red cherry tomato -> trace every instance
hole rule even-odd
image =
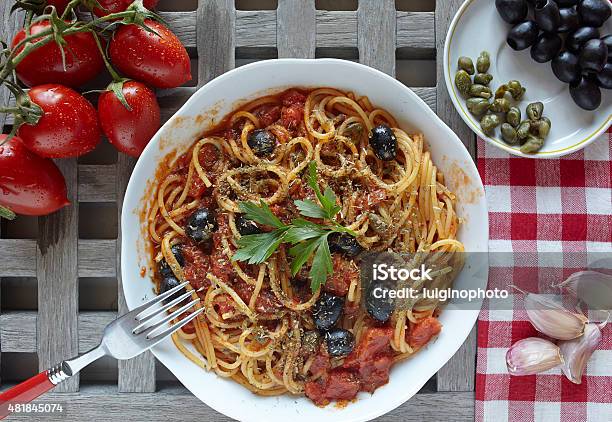
[[[28,91],[29,98],[43,109],[44,114],[35,125],[24,124],[18,129],[18,134],[26,147],[42,157],[57,158],[76,157],[91,151],[96,147],[100,140],[100,132],[95,107],[81,95],[68,87],[57,84],[47,84],[34,87]]]
[[[71,0],[47,0],[46,3],[47,6],[55,6],[58,16],[61,16],[64,12],[66,7],[70,1]]]
[[[116,13],[124,11],[133,3],[133,0],[98,0],[98,2],[105,10],[98,8],[94,8],[94,14],[100,17],[105,16],[111,13]],[[157,5],[159,0],[144,0],[143,3],[146,9],[153,10]]]
[[[57,44],[53,41],[35,50],[22,60],[16,67],[17,76],[25,85],[32,86],[48,83],[58,83],[72,87],[80,86],[96,77],[103,69],[104,63],[92,34],[87,32],[70,35],[65,37],[66,44],[64,47],[66,68],[63,67],[61,52]],[[32,36],[38,34],[50,27],[48,20],[32,24],[31,29]],[[13,48],[25,38],[25,32],[22,28],[14,38],[12,42]],[[21,46],[18,51],[22,50]]]
[[[104,133],[111,143],[120,151],[135,157],[139,156],[152,137],[161,126],[160,109],[154,92],[143,84],[136,81],[128,81],[123,84],[122,92],[127,102],[131,108],[130,112],[119,100],[114,92],[106,91],[99,96],[98,109],[100,124]]]
[[[67,197],[67,190],[64,178],[57,166],[49,159],[40,157],[30,151],[24,146],[19,138],[15,137],[0,147],[0,205],[7,207],[18,214],[39,216],[49,214],[69,204]],[[0,134],[0,145],[4,142],[7,136]]]
[[[109,52],[111,60],[120,72],[133,79],[139,80],[150,86],[158,88],[170,88],[179,86],[191,79],[191,71],[190,60],[186,50],[177,37],[166,27],[158,22],[147,19],[144,23],[160,35],[149,32],[135,24],[122,26],[114,32],[109,45]]]

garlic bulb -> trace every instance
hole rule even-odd
[[[588,305],[591,310],[612,310],[612,276],[598,271],[581,271],[573,274],[560,284],[553,286],[566,289],[570,293]]]
[[[585,325],[584,335],[578,338],[566,341],[559,342],[559,347],[563,362],[562,370],[566,377],[572,382],[576,384],[580,384],[584,370],[593,352],[597,347],[602,337],[601,332],[597,324],[590,323]]]
[[[555,367],[562,363],[559,347],[550,341],[535,337],[531,337],[519,341],[513,344],[506,354],[506,362],[509,373],[513,375],[530,375],[539,373]]]
[[[534,327],[540,332],[550,337],[561,340],[570,340],[578,337],[583,334],[585,324],[589,321],[583,315],[572,313],[559,304],[548,298],[545,295],[522,292],[525,294],[524,303],[528,318]]]

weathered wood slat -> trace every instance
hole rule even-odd
[[[113,202],[116,198],[116,187],[115,187],[117,175],[115,165],[78,165],[78,198],[79,202]]]
[[[130,360],[118,362],[118,389],[122,392],[135,392],[142,393],[155,391],[156,386],[155,377],[155,361],[153,356],[150,352],[146,352]],[[118,234],[117,245],[121,245],[121,212],[125,191],[136,160],[124,154],[120,154],[118,158],[117,167],[117,190]],[[121,266],[121,254],[120,247],[116,249],[115,261],[116,259],[116,274],[118,282],[118,308],[120,316],[128,311],[122,287]]]
[[[395,2],[392,0],[360,0],[357,13],[358,17],[358,38],[359,58],[360,62],[364,64],[382,71],[395,77],[396,17]]]
[[[61,420],[67,422],[79,422],[85,420],[98,420],[102,418],[109,422],[123,422],[130,420],[174,422],[182,422],[188,420],[198,420],[224,422],[233,420],[216,412],[201,402],[183,387],[173,385],[164,388],[155,394],[138,394],[136,398],[128,394],[117,395],[114,388],[109,386],[83,386],[79,394],[59,394],[52,392],[37,399],[34,403],[62,403],[65,410],[62,414],[45,414],[37,415],[37,420],[43,422]],[[474,420],[474,394],[469,392],[459,393],[425,393],[415,395],[411,400],[377,420],[378,421],[394,422],[446,420],[459,422]],[[13,420],[31,420],[31,415],[21,414],[12,416]],[[164,398],[160,399],[162,393]]]
[[[413,12],[397,11],[397,48],[434,49],[436,46],[436,39],[434,30],[435,24],[434,20],[435,12]],[[446,5],[439,5],[446,8]]]
[[[197,33],[199,76],[198,87],[229,70],[235,67],[235,21],[236,15],[233,0],[199,0],[198,4],[196,25],[198,29]]]
[[[39,315],[37,328],[39,368],[44,370],[78,353],[77,317],[78,313],[78,269],[77,252],[78,230],[77,173],[76,158],[66,160],[58,160],[57,164],[64,176],[68,190],[68,198],[72,204],[49,216],[39,218],[38,226],[39,230],[37,261],[38,295],[38,309]],[[59,392],[78,391],[79,379],[77,375],[57,387]]]
[[[79,239],[78,244],[78,277],[114,277],[116,273],[115,268],[115,261],[116,241],[111,239]],[[4,262],[0,269],[0,277],[36,277],[36,255],[37,241],[33,239],[0,239],[0,262]]]
[[[316,30],[315,4],[314,0],[279,0],[277,12],[277,45],[279,58],[315,58]]]
[[[235,17],[235,43],[237,48],[256,48],[275,47],[277,42],[277,12],[272,10],[258,11],[249,11],[237,10]]]
[[[357,14],[353,11],[336,11],[316,10],[316,43],[317,47],[328,48],[357,48]]]
[[[3,345],[3,352],[24,353],[33,353],[37,351],[37,311],[9,311],[0,315],[0,341]],[[101,311],[99,312],[80,312],[78,316],[78,322],[79,340],[78,349],[79,353],[85,352],[99,343],[105,326],[117,317],[117,313],[113,311]],[[62,337],[62,332],[56,330],[52,335],[51,340],[56,341]]]
[[[448,0],[443,7],[436,7],[435,16],[436,34],[438,34],[436,41],[437,61],[437,114],[460,138],[474,159],[476,158],[476,141],[475,136],[462,120],[456,111],[449,96],[445,85],[442,65],[445,39],[451,20],[464,0]],[[466,341],[459,350],[437,374],[437,386],[439,391],[473,391],[475,380],[476,350],[476,329],[474,328]]]
[[[14,4],[14,0],[5,0],[0,5],[0,17],[2,24],[0,27],[0,40],[10,43],[15,34],[18,32],[24,19],[24,12],[20,11],[11,14],[11,8]],[[11,97],[10,93],[6,87],[2,86],[0,89],[0,107],[8,106]],[[8,116],[6,114],[0,113],[0,133],[3,133],[2,129]]]

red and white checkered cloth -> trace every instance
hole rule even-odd
[[[489,212],[490,237],[489,249],[492,256],[497,252],[538,252],[555,251],[572,252],[563,256],[560,263],[547,265],[537,276],[557,283],[578,269],[583,269],[593,254],[601,258],[606,251],[612,258],[612,131],[609,131],[583,150],[560,159],[542,160],[528,159],[512,156],[481,140],[478,141],[478,168],[485,187]],[[568,381],[557,368],[538,375],[517,377],[508,375],[504,358],[508,349],[515,341],[532,336],[540,336],[527,320],[521,295],[511,295],[507,310],[482,309],[478,322],[478,344],[476,386],[476,421],[572,421],[612,421],[612,326],[608,325],[603,331],[603,338],[590,360],[580,386]],[[509,283],[521,284],[522,279],[533,276],[536,265],[532,262],[511,263],[497,262],[494,258],[490,263],[489,288],[506,288]],[[571,256],[571,263],[567,262],[567,256]]]

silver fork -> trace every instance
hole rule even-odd
[[[197,310],[175,324],[168,327],[167,323],[193,308],[200,300],[199,298],[189,301],[169,315],[166,311],[180,304],[192,295],[192,291],[187,291],[165,304],[161,302],[180,292],[189,282],[185,282],[159,295],[128,313],[118,318],[106,326],[100,344],[81,356],[66,360],[10,389],[0,393],[0,420],[10,414],[16,404],[29,402],[72,376],[91,363],[104,356],[110,356],[122,360],[133,358],[154,346],[191,321],[204,311],[203,307]]]

